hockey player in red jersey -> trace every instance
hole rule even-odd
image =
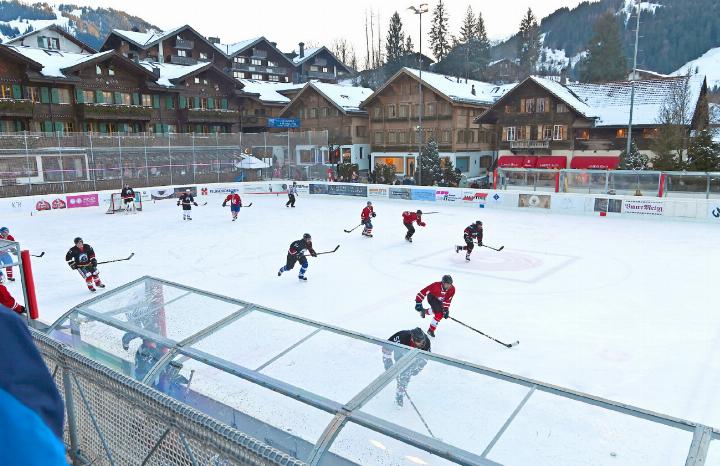
[[[97,269],[97,261],[94,250],[89,244],[85,244],[81,237],[74,238],[74,246],[70,248],[66,255],[65,259],[72,270],[77,270],[84,279],[89,290],[94,292],[96,290],[92,283],[101,288],[106,287],[101,281],[99,277],[99,272]]]
[[[451,275],[443,275],[441,282],[435,282],[422,289],[416,296],[415,303],[415,310],[418,311],[423,318],[432,313],[433,317],[427,332],[430,336],[435,337],[435,331],[440,320],[444,318],[449,318],[449,310],[452,299],[455,293],[455,289]],[[424,309],[422,303],[426,297],[431,308],[428,312]]]
[[[235,192],[230,193],[232,194],[228,194],[222,204],[224,208],[228,202],[230,202],[230,206],[232,218],[232,222],[236,220],[241,207],[242,207],[242,201],[240,196]]]
[[[456,246],[455,248],[457,253],[462,250],[467,251],[465,257],[466,261],[470,261],[470,256],[474,248],[474,241],[477,241],[478,246],[482,246],[483,230],[482,221],[478,220],[464,229],[464,234],[465,246]]]
[[[0,284],[0,307],[6,308],[19,314],[23,314],[25,311],[25,307],[18,303],[10,294],[4,285]]]
[[[430,352],[431,348],[430,341],[422,330],[418,327],[412,330],[402,330],[391,336],[388,340],[392,342]],[[410,365],[397,376],[396,402],[399,406],[403,406],[403,401],[406,394],[407,386],[411,377],[419,374],[425,366],[427,361],[425,358],[419,357],[413,360]],[[396,347],[383,347],[382,352],[383,362],[385,370],[389,370],[406,352]]]
[[[368,237],[373,237],[372,233],[373,227],[371,220],[373,218],[376,216],[371,201],[367,201],[366,207],[362,210],[361,215],[361,222],[364,226],[363,230],[362,235]]]
[[[402,215],[403,219],[403,223],[408,231],[405,237],[408,242],[412,242],[412,237],[415,233],[415,229],[412,222],[416,222],[420,226],[425,227],[426,225],[422,220],[422,210],[418,210],[415,212],[405,211]]]
[[[4,265],[11,264],[16,261],[12,258],[11,253],[17,256],[17,252],[14,248],[10,247],[0,251],[0,265]],[[14,237],[10,233],[8,227],[2,227],[0,230],[0,239],[11,241],[15,241]],[[15,281],[13,274],[12,266],[7,266],[5,269],[7,276],[8,281]],[[4,282],[4,277],[2,272],[0,269],[0,283]]]

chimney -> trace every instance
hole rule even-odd
[[[476,92],[474,84],[473,84],[471,88],[471,93],[472,95],[476,95]]]
[[[161,39],[158,44],[159,49],[158,50],[158,59],[159,63],[164,63],[164,55],[163,44],[163,40]]]
[[[152,68],[152,72],[155,76],[156,78],[160,78],[160,68],[158,67],[153,66]]]
[[[218,44],[220,43],[220,39],[217,37],[208,37],[208,42],[210,42],[212,44]]]
[[[273,47],[277,48],[277,42],[270,42],[270,43]]]
[[[139,28],[137,26],[133,26],[131,29],[132,32],[140,32]]]
[[[304,46],[305,46],[304,42],[301,42],[297,45],[299,45],[299,58],[304,58],[305,54]]]
[[[567,68],[563,68],[561,71],[560,80],[560,84],[565,85],[567,84]]]

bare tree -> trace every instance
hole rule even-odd
[[[659,126],[657,137],[653,140],[652,148],[656,155],[653,164],[654,169],[673,170],[681,168],[683,159],[687,150],[693,116],[693,105],[690,84],[691,72],[688,68],[686,75],[672,81],[670,89],[656,119]]]
[[[337,38],[333,40],[330,46],[331,52],[344,64],[348,64],[349,52],[351,47],[348,41],[344,38]]]
[[[367,10],[365,10],[365,25],[366,47],[366,56],[364,68],[366,69],[370,68],[370,44],[368,32],[368,25]]]

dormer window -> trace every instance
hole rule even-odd
[[[109,76],[115,76],[115,72],[113,67],[111,65],[108,69],[108,72]]]
[[[96,65],[96,75],[102,75],[102,68],[98,65]]]
[[[59,43],[59,39],[57,38],[43,36],[39,36],[37,40],[38,40],[38,46],[41,48],[53,50],[59,50],[60,48]]]

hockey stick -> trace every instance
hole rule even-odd
[[[317,255],[330,254],[334,253],[339,249],[340,245],[337,245],[333,250],[329,251],[322,252],[315,254]],[[304,255],[307,257],[311,255]]]
[[[95,265],[99,265],[106,264],[115,262],[126,261],[132,259],[132,258],[135,254],[136,253],[132,253],[126,258],[119,259],[106,261],[100,262],[99,262]]]
[[[40,258],[44,256],[45,254],[44,250],[43,252],[42,252],[38,255],[31,254],[32,257],[36,257]]]
[[[346,233],[350,233],[356,229],[363,225],[362,223],[349,230],[345,229],[344,232]]]
[[[252,202],[250,203],[249,204],[245,206],[240,206],[243,207],[248,208],[252,206],[253,203]]]
[[[440,213],[437,211],[432,211],[430,212],[423,212],[422,216],[423,215],[428,215]]]
[[[504,246],[499,247],[501,248],[496,248],[483,244],[482,243],[481,247],[485,247],[493,250],[498,252],[503,250],[504,248]]]
[[[404,390],[404,393],[407,398],[410,402],[413,408],[417,414],[427,430],[433,438],[437,438],[433,433],[429,427],[429,426],[422,415],[421,414],[413,401],[406,390]]]
[[[519,345],[519,341],[516,341],[510,344],[505,343],[494,338],[458,320],[452,317],[448,317],[452,320],[488,338],[508,348],[510,348]]]

